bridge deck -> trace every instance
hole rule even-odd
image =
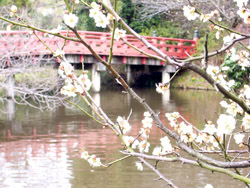
[[[44,47],[41,43],[34,35],[30,35],[28,31],[0,31],[0,57],[8,54],[13,56],[16,55],[24,55],[28,54],[35,55],[48,54],[52,53]],[[194,40],[181,39],[158,37],[153,37],[145,36],[144,38],[156,47],[171,57],[179,59],[184,59],[195,52],[195,47],[197,42]],[[83,31],[79,31],[79,33],[84,40],[89,43],[96,52],[101,55],[109,55],[110,42],[112,33]],[[126,45],[121,40],[117,41],[114,41],[113,54],[114,56],[133,57],[148,57]],[[67,41],[64,50],[66,54],[71,54],[90,55],[91,53],[86,47],[79,43],[71,41]],[[64,40],[60,38],[56,37],[46,36],[42,33],[37,33],[41,38],[51,49],[55,50],[62,46]],[[150,54],[155,54],[153,51],[148,49],[142,42],[131,35],[126,35],[125,40],[131,44]],[[74,33],[70,32],[68,36],[75,37]],[[65,31],[60,31],[61,34],[65,35],[68,33]]]

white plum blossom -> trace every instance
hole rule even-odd
[[[108,24],[109,26],[109,21],[108,17],[107,17],[103,14],[99,14],[99,16],[95,18],[95,22],[97,27],[106,28],[107,26]]]
[[[139,171],[143,171],[143,167],[142,162],[136,162],[136,166]]]
[[[89,11],[89,17],[94,18],[95,23],[97,27],[99,27],[106,28],[110,21],[110,15],[106,16],[101,10],[101,6],[98,4],[94,2],[92,2],[91,5],[91,9]]]
[[[243,140],[245,136],[246,135],[238,133],[234,135],[235,143],[238,144],[242,144]]]
[[[168,152],[168,153],[173,151],[173,148],[168,137],[166,136],[160,139],[163,152]]]
[[[60,93],[63,95],[65,95],[69,97],[75,97],[76,95],[76,91],[74,86],[70,83],[67,84],[61,88]]]
[[[223,71],[228,71],[230,68],[231,67],[225,66],[224,66],[220,69]]]
[[[165,115],[168,119],[170,122],[170,126],[175,128],[173,129],[179,134],[182,141],[186,143],[191,142],[193,142],[196,138],[197,137],[196,133],[195,133],[192,125],[191,124],[187,124],[184,122],[178,123],[177,119],[180,117],[181,117],[178,112],[173,112],[175,113],[166,113]]]
[[[147,140],[144,140],[140,142],[139,145],[139,151],[142,152],[146,152],[146,154],[149,150],[150,144],[151,143],[147,142]]]
[[[152,155],[159,156],[161,155],[162,151],[162,147],[160,146],[158,146],[154,148],[152,154]]]
[[[11,24],[12,25],[7,25],[6,30],[6,31],[10,31],[12,29],[13,25]]]
[[[67,77],[71,76],[74,69],[72,65],[67,62],[63,61],[64,62],[61,62],[58,70],[58,74],[63,78],[67,78]]]
[[[152,127],[153,119],[152,120],[151,116],[149,112],[144,112],[143,117],[144,115],[144,119],[142,120],[143,128],[141,128],[140,132],[139,132],[143,138],[148,139],[149,137],[150,131]]]
[[[203,132],[208,133],[210,135],[212,135],[217,132],[217,130],[214,124],[207,123],[209,124],[206,124],[204,129]]]
[[[242,120],[242,123],[241,128],[244,130],[249,130],[250,128],[250,115],[246,113],[245,114],[245,115]]]
[[[100,158],[97,158],[96,155],[88,155],[90,154],[86,151],[83,151],[81,155],[81,159],[82,158],[88,161],[90,165],[90,166],[94,167],[98,167],[102,165]]]
[[[90,90],[90,89],[92,85],[92,84],[90,80],[91,79],[89,79],[87,74],[81,74],[78,79],[83,83],[84,87],[87,91]]]
[[[96,19],[94,18],[99,17],[100,13],[101,15],[102,13],[100,10],[100,9],[93,8],[89,10],[89,17]]]
[[[239,51],[238,54],[239,58],[237,64],[240,65],[242,70],[244,70],[247,68],[245,67],[250,67],[249,57],[249,53],[247,51],[243,50]]]
[[[220,31],[217,31],[216,34],[216,39],[218,40],[220,37]]]
[[[124,134],[128,132],[129,130],[130,132],[131,127],[127,120],[125,119],[120,116],[118,116],[117,121],[117,122],[119,125],[121,129]]]
[[[224,37],[223,40],[225,45],[229,44],[235,39],[237,39],[241,37],[240,35],[233,33],[232,33],[229,35]]]
[[[244,85],[244,94],[246,98],[246,99],[250,99],[250,86],[246,85]]]
[[[128,147],[132,147],[132,149],[137,149],[135,148],[139,145],[139,141],[133,137],[131,136],[124,136],[123,138],[126,146]]]
[[[227,102],[223,100],[223,101],[220,102],[220,105],[224,108],[225,108],[227,113],[233,116],[236,116],[238,114],[243,114],[243,109],[236,103],[230,100],[231,103],[227,103]]]
[[[234,84],[234,82],[227,82],[225,79],[226,76],[222,74],[220,74],[218,75],[213,77],[216,81],[218,83],[224,87],[225,89],[229,91]]]
[[[83,90],[82,86],[74,82],[75,92],[76,93],[81,95],[84,94],[84,90]]]
[[[228,103],[227,102],[223,100],[223,101],[220,102],[220,104],[223,108],[227,108],[228,107]]]
[[[179,112],[174,112],[172,113],[166,113],[165,115],[168,119],[169,121],[173,121],[179,118],[180,116]]]
[[[174,121],[170,121],[170,126],[174,128],[174,130],[177,130],[179,126],[179,124],[176,120]]]
[[[59,49],[57,49],[54,53],[54,57],[61,57],[65,55],[65,52],[63,50]]]
[[[183,143],[193,142],[197,137],[197,135],[193,132],[189,132],[191,133],[185,134],[181,133],[180,135],[181,141],[185,142]]]
[[[210,184],[208,184],[203,188],[212,188],[214,187]]]
[[[118,41],[121,39],[119,38],[124,38],[126,35],[126,30],[121,29],[117,28],[115,30],[114,39]]]
[[[234,86],[235,84],[235,80],[229,80],[227,83],[228,87],[230,88]]]
[[[242,114],[243,113],[243,109],[236,103],[235,102],[231,102],[231,103],[227,105],[226,110],[227,113],[235,117],[237,114]]]
[[[93,2],[90,4],[91,8],[99,10],[101,9],[101,6],[95,2]]]
[[[189,124],[187,124],[183,122],[181,122],[179,128],[178,132],[180,133],[187,134],[191,134],[193,131],[193,126]]]
[[[219,11],[217,10],[213,10],[215,11],[211,11],[210,15],[213,16],[219,16]]]
[[[83,78],[85,77],[79,77],[78,80],[72,80],[71,77],[73,73],[73,66],[66,62],[62,62],[59,67],[58,72],[58,73],[61,77],[65,79],[65,87],[64,85],[61,89],[61,94],[64,95],[71,97],[75,97],[77,93],[78,94],[82,94],[84,93],[84,89],[88,90],[91,84],[90,80],[86,76],[84,80]],[[79,83],[80,82],[82,83]]]
[[[96,158],[96,156],[95,155],[91,155],[87,160],[89,162],[90,166],[94,167],[98,167],[102,165],[101,164],[100,158]]]
[[[87,151],[83,151],[81,155],[81,159],[82,158],[86,160],[89,158],[89,155]]]
[[[72,28],[73,28],[77,25],[78,21],[78,17],[74,14],[70,13],[71,14],[64,14],[64,23],[68,26]]]
[[[224,30],[224,29],[217,26],[212,25],[210,28],[212,29],[216,29],[217,30],[216,35],[216,36],[217,41],[220,37],[220,32]]]
[[[234,0],[234,2],[236,2],[238,7],[240,8],[247,5],[249,0]]]
[[[156,85],[156,90],[157,92],[162,94],[166,93],[167,90],[168,92],[170,85],[171,84],[167,84],[159,83],[157,84]]]
[[[151,116],[149,112],[147,110],[146,113],[145,111],[143,115],[146,117],[150,117]]]
[[[202,132],[199,132],[197,137],[195,138],[195,142],[199,144],[199,145],[206,144],[206,146],[209,142],[213,144],[214,146],[214,137],[208,134],[201,131]]]
[[[141,129],[139,132],[143,138],[148,139],[149,137],[150,132],[150,128],[144,128],[146,129],[142,128]]]
[[[237,11],[237,13],[241,18],[245,18],[248,11],[246,8],[242,7],[238,9],[240,10]]]
[[[207,135],[205,133],[199,132],[198,136],[196,137],[195,142],[199,144],[199,145],[203,144],[204,140],[205,142],[205,138]]]
[[[213,17],[212,16],[211,14],[201,14],[200,19],[201,21],[206,22]]]
[[[115,18],[112,14],[108,13],[107,15],[107,19],[110,21],[115,20]]]
[[[232,132],[235,128],[236,121],[234,117],[230,115],[221,114],[219,117],[218,121],[217,119],[218,129],[217,127],[218,132],[217,132],[220,136],[220,134],[224,134],[228,135],[232,133]]]
[[[161,143],[161,144],[164,148],[166,144],[167,146],[170,142],[169,138],[166,136],[160,139]]]
[[[12,5],[10,9],[12,13],[16,13],[17,11],[17,7],[14,5]]]
[[[219,145],[217,141],[214,137],[210,136],[209,139],[210,143],[214,144],[213,145],[213,147],[219,148]],[[214,150],[213,148],[212,150]]]
[[[146,116],[142,121],[143,126],[144,128],[148,128],[151,129],[152,127],[153,119],[150,117]]]
[[[224,44],[228,44],[232,42],[232,37],[229,35],[228,35],[223,38]]]
[[[211,76],[212,76],[212,78],[216,79],[218,74],[220,73],[220,68],[217,66],[208,65],[207,69],[206,70],[207,73]]]
[[[199,13],[198,15],[195,11],[195,8],[188,5],[189,6],[184,6],[183,9],[184,16],[189,20],[194,20],[199,17]]]
[[[248,11],[245,15],[244,20],[243,18],[244,22],[244,23],[249,24],[250,24],[250,13]]]

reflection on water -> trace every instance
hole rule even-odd
[[[7,188],[66,188],[70,187],[75,188],[125,188],[130,187],[134,188],[159,187],[165,184],[160,181],[153,181],[157,176],[147,168],[142,172],[138,172],[134,164],[135,159],[129,159],[112,166],[108,169],[98,168],[92,169],[85,160],[80,158],[81,148],[95,154],[107,163],[122,156],[118,151],[122,147],[117,137],[108,129],[103,128],[82,114],[79,110],[60,107],[54,111],[46,112],[42,112],[22,106],[17,106],[15,116],[10,122],[3,113],[1,116],[0,123],[0,187]],[[217,93],[212,92],[185,90],[172,90],[170,93],[163,96],[158,94],[153,90],[139,90],[138,92],[160,116],[163,122],[167,125],[167,122],[164,116],[166,112],[178,111],[188,120],[198,127],[204,126],[204,118],[211,120],[216,120],[218,111],[220,111],[218,103],[222,98]],[[211,172],[191,166],[184,166],[178,163],[165,164],[161,163],[158,168],[163,172],[179,186],[184,188],[202,187],[209,182],[215,186],[219,185],[220,188],[229,188],[242,187],[241,183],[232,180],[228,177],[224,175],[214,176]],[[107,91],[103,91],[101,95],[95,94],[94,98],[110,116],[114,121],[118,115],[127,116],[132,108],[133,113],[130,119],[133,129],[131,133],[133,136],[140,130],[142,117],[144,110],[139,104],[126,94],[118,92]],[[162,134],[158,129],[153,129],[151,137],[151,144],[156,145]],[[80,104],[83,108],[86,105]]]

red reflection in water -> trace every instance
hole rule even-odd
[[[25,157],[23,158],[31,157],[46,156],[47,153],[52,152],[54,153],[56,158],[60,158],[65,151],[69,157],[79,157],[81,152],[81,148],[94,152],[96,151],[101,153],[106,152],[109,150],[121,149],[122,147],[118,138],[110,129],[106,128],[94,128],[86,126],[85,127],[83,121],[74,133],[62,134],[62,125],[60,124],[57,125],[55,133],[43,134],[39,134],[36,127],[32,127],[32,135],[28,136],[23,136],[13,135],[10,129],[6,129],[6,141],[0,142],[0,153],[4,153],[5,159],[9,162],[18,158],[19,157]],[[135,136],[138,134],[142,126],[141,122],[137,120],[131,120],[130,122],[132,125],[132,131],[128,134]],[[156,140],[163,136],[163,133],[155,127],[151,130],[150,140]],[[168,123],[165,117],[165,113],[163,111],[160,113],[160,117],[165,125]]]
[[[108,129],[98,128],[96,129],[86,128],[82,122],[75,134],[70,133],[64,134],[62,132],[62,127],[59,123],[57,126],[56,133],[44,134],[38,134],[36,127],[32,127],[32,135],[28,136],[21,136],[13,135],[10,129],[6,129],[6,141],[0,142],[0,153],[4,153],[5,159],[9,162],[18,158],[18,157],[22,157],[26,158],[26,156],[33,157],[43,156],[52,151],[56,154],[56,158],[60,158],[65,151],[66,150],[69,157],[74,157],[79,156],[81,152],[80,148],[89,149],[93,151],[100,148],[102,152],[107,150],[111,150],[117,148],[117,144],[118,140],[116,136]]]

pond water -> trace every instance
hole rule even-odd
[[[105,164],[122,156],[119,152],[122,146],[117,138],[109,129],[103,128],[81,113],[78,109],[72,108],[59,107],[53,111],[42,112],[23,106],[17,106],[15,115],[12,119],[6,118],[6,114],[1,114],[0,121],[0,187],[3,188],[118,188],[129,188],[167,187],[163,181],[154,181],[157,177],[154,173],[146,167],[142,172],[138,171],[135,166],[136,159],[130,158],[114,165],[108,168],[91,168],[87,162],[80,158],[81,148],[83,148],[92,154],[96,154]],[[204,119],[211,120],[216,120],[221,109],[218,104],[222,97],[214,91],[180,90],[171,90],[169,94],[163,96],[157,93],[153,90],[138,90],[138,92],[160,116],[163,122],[167,124],[164,114],[167,112],[179,111],[188,121],[200,128],[204,125]],[[207,183],[211,183],[216,188],[228,188],[245,187],[242,183],[232,179],[225,175],[190,166],[177,163],[159,163],[158,168],[180,188],[203,188]],[[101,105],[105,112],[109,115],[112,120],[116,119],[118,115],[127,117],[132,109],[133,112],[130,121],[132,128],[131,134],[134,135],[140,130],[144,109],[128,95],[118,91],[103,91],[99,94],[95,94],[94,97]],[[150,139],[151,145],[157,144],[163,135],[161,131],[155,128],[152,132]]]

